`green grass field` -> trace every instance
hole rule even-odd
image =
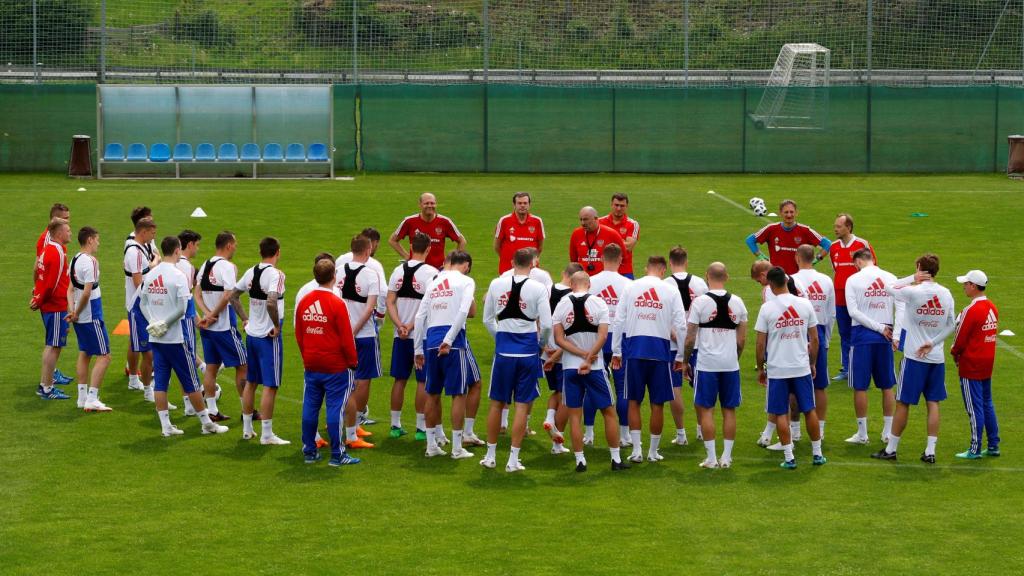
[[[937,466],[916,460],[925,443],[923,409],[913,411],[897,464],[870,460],[881,429],[880,396],[872,394],[869,447],[843,443],[855,427],[850,389],[832,386],[825,451],[830,464],[812,469],[806,440],[798,444],[799,470],[779,470],[779,456],[754,446],[763,423],[763,390],[756,384],[751,345],[742,360],[744,396],[733,469],[709,471],[698,468],[704,448],[663,445],[664,461],[613,475],[607,468],[604,441],[588,451],[592,471],[577,475],[570,455],[553,457],[543,432],[523,445],[524,474],[478,467],[476,460],[425,459],[420,442],[386,439],[389,379],[374,381],[371,403],[377,448],[363,453],[364,464],[340,469],[304,465],[300,453],[301,362],[291,333],[285,333],[285,364],[274,429],[293,445],[269,448],[241,440],[239,406],[226,373],[222,409],[233,417],[226,436],[202,437],[196,420],[172,415],[186,435],[162,439],[154,408],[128,389],[121,370],[127,339],[112,336],[113,362],[101,395],[113,414],[83,414],[70,402],[45,402],[34,396],[43,331],[37,314],[28,310],[34,244],[54,200],[71,205],[73,230],[87,224],[100,229],[105,314],[111,328],[124,316],[120,257],[132,206],[151,205],[162,236],[189,227],[205,235],[199,257],[209,257],[216,232],[230,228],[238,237],[237,265],[243,269],[257,262],[257,241],[266,234],[280,238],[290,318],[294,292],[310,277],[311,258],[318,251],[345,252],[351,236],[368,224],[389,235],[403,216],[414,213],[419,192],[436,192],[441,212],[454,218],[468,239],[480,299],[497,266],[491,243],[495,219],[509,211],[512,192],[529,189],[549,235],[542,261],[550,271],[562,267],[579,206],[593,203],[603,214],[614,191],[630,193],[632,214],[642,225],[638,256],[665,252],[676,242],[688,248],[695,273],[714,260],[725,261],[734,276],[730,286],[756,312],[758,288],[746,275],[751,259],[742,239],[763,222],[730,204],[758,195],[771,205],[788,196],[801,204],[800,220],[829,235],[835,213],[848,210],[856,219],[855,233],[872,241],[883,267],[899,275],[911,273],[918,254],[932,250],[943,258],[939,281],[952,289],[959,309],[967,302],[952,276],[975,267],[989,272],[990,296],[1001,310],[1001,327],[1024,335],[1024,275],[1008,257],[1020,251],[1021,184],[998,176],[842,176],[432,175],[360,175],[353,181],[75,181],[52,175],[4,175],[0,263],[4,308],[2,380],[7,399],[0,404],[0,572],[11,574],[357,573],[482,574],[640,573],[773,574],[1017,573],[1024,568],[1021,523],[1024,423],[1020,373],[1024,367],[1024,343],[1006,337],[997,355],[994,391],[1005,456],[971,463],[953,459],[970,438],[954,366],[949,363]],[[486,377],[494,344],[477,318],[469,332]],[[70,374],[77,351],[73,336],[58,366]],[[389,270],[398,258],[385,244],[377,255]],[[410,393],[403,418],[408,429],[414,420]],[[508,456],[508,437],[501,437],[499,464]],[[205,220],[188,217],[198,205],[210,215]],[[533,413],[533,428],[540,429],[543,405]],[[829,362],[838,366],[838,337]],[[692,410],[685,416],[693,444]]]

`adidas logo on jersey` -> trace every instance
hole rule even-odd
[[[814,281],[811,285],[806,288],[806,296],[805,296],[808,300],[823,301],[827,299],[827,295],[825,294],[818,281]]]
[[[454,296],[454,291],[450,287],[449,281],[446,277],[442,282],[435,286],[430,295],[433,298],[445,298]]]
[[[997,317],[994,311],[990,310],[986,319],[982,327],[982,331],[995,331],[997,328],[997,324],[998,322]]]
[[[304,321],[324,323],[328,323],[328,318],[324,314],[319,300],[317,300],[304,311],[302,318]]]
[[[612,286],[605,287],[605,289],[598,293],[598,296],[604,300],[609,307],[613,307],[618,305],[619,299],[617,294]]]
[[[933,296],[928,302],[916,310],[917,314],[922,315],[941,315],[945,314],[945,310],[943,309],[937,296]]]
[[[654,288],[650,288],[650,289],[641,294],[634,302],[634,306],[638,308],[642,308],[663,309],[663,304],[661,303],[656,291]]]
[[[165,286],[162,275],[160,275],[152,282],[150,284],[147,289],[149,294],[168,294],[168,290]]]
[[[864,293],[864,296],[868,298],[877,297],[888,297],[889,295],[881,278],[877,278],[867,289]]]
[[[793,306],[789,306],[786,310],[777,320],[775,326],[778,329],[789,327],[800,326],[804,325],[805,321],[799,315]]]

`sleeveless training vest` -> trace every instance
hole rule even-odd
[[[149,263],[152,261],[152,255],[147,247],[144,247],[137,243],[127,244],[124,250],[125,255],[131,248],[135,248],[141,251],[146,258],[146,265],[140,274],[144,276],[150,271]],[[126,277],[130,277],[134,274],[125,269],[124,272]]]
[[[586,294],[579,297],[570,295],[569,298],[573,306],[573,321],[569,328],[565,330],[565,335],[568,336],[578,333],[598,333],[598,326],[592,323],[587,319],[586,314],[585,303],[591,294]]]
[[[686,277],[681,280],[677,278],[673,275],[672,277],[675,281],[681,296],[684,307],[684,311],[689,311],[692,302],[691,293],[690,295],[689,285],[692,278],[692,274],[687,273]]]
[[[268,265],[261,268],[258,263],[253,269],[252,282],[248,292],[250,299],[253,299],[265,301],[268,299],[268,294],[261,288],[260,281],[261,277],[264,272],[272,266]]]
[[[404,298],[423,299],[424,294],[417,292],[414,287],[414,281],[415,275],[419,268],[426,264],[422,262],[414,266],[409,266],[408,262],[403,262],[403,281],[401,286],[396,293],[396,297]],[[347,285],[347,277],[346,282]]]
[[[351,270],[347,262],[344,267],[345,277],[342,286],[342,298],[346,300],[362,303],[368,302],[368,296],[360,296],[357,292],[355,286],[355,280],[358,274],[365,266],[365,264]]]
[[[723,295],[719,295],[708,292],[705,294],[710,297],[716,304],[716,314],[714,318],[707,322],[698,323],[698,326],[702,328],[718,328],[735,330],[739,325],[730,318],[728,304],[732,294],[727,292]]]
[[[522,286],[530,279],[527,278],[517,284],[513,279],[508,301],[505,307],[497,316],[497,320],[520,319],[532,322],[537,319],[526,316],[520,306]]]
[[[564,296],[571,293],[571,288],[560,289],[553,286],[550,293],[549,302],[552,313],[553,313],[558,304]]]
[[[212,256],[209,260],[207,260],[201,268],[204,272],[199,280],[201,291],[206,292],[223,292],[225,288],[221,286],[214,285],[209,279],[212,274],[213,266],[218,262],[223,261],[223,259],[217,260],[215,261]]]
[[[82,256],[82,254],[77,254],[72,260],[70,264],[70,282],[75,288],[80,290],[84,290],[85,286],[82,282],[78,281],[75,275],[75,268],[78,258]],[[96,289],[99,285],[99,281],[97,281],[92,283],[92,289]]]

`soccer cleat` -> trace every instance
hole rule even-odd
[[[611,471],[618,471],[630,469],[632,467],[628,463],[612,461],[611,464]]]
[[[970,460],[983,458],[983,453],[976,453],[969,450],[962,452],[955,455],[956,458],[966,459]]]
[[[640,453],[632,453],[628,458],[629,461],[635,463],[642,463],[644,460],[643,455]]]
[[[473,457],[474,455],[473,453],[468,451],[463,448],[459,448],[452,451],[451,456],[452,459],[464,459]]]
[[[179,407],[169,402],[167,404],[167,410],[177,410],[178,408]]]
[[[172,425],[168,428],[162,429],[162,436],[167,437],[179,435],[183,435],[185,432],[175,426]]]
[[[936,464],[936,458],[934,454],[921,453],[920,460],[928,464]]]
[[[797,469],[797,464],[795,459],[792,460],[788,460],[781,463],[780,467],[784,469]]]
[[[84,409],[85,404],[86,400],[86,397],[80,393],[77,399],[76,406],[76,407],[80,409]]]
[[[62,373],[59,369],[55,369],[53,374],[53,378],[54,384],[59,385],[65,385],[69,384],[74,381],[74,378],[66,375]]]
[[[367,449],[374,448],[375,445],[364,440],[360,438],[355,440],[350,440],[345,443],[348,448],[359,449]]]
[[[672,445],[683,446],[688,446],[688,441],[687,437],[683,436],[676,436],[671,442]]]
[[[594,437],[592,436],[584,436],[582,440],[583,445],[586,446],[593,446],[594,444]],[[627,446],[631,446],[631,444],[624,444],[624,443],[620,445]]]
[[[783,446],[780,441],[765,447],[771,451],[781,451],[783,450]]]
[[[833,376],[831,380],[836,382],[848,380],[848,373],[845,371],[840,370],[842,371],[838,372],[835,376]]]
[[[268,437],[261,437],[260,442],[261,445],[290,445],[292,442],[282,439],[275,435]],[[225,427],[221,426],[220,428],[228,429]],[[204,426],[204,433],[206,432],[206,428]]]
[[[89,412],[108,412],[112,411],[112,409],[97,399],[96,400],[86,401],[83,407],[84,411]]]
[[[186,401],[184,404],[184,408],[183,415],[186,416],[195,416],[196,412],[190,402]]]
[[[245,440],[251,440],[255,438],[256,438],[256,433],[253,431],[243,431],[242,439]]]
[[[757,444],[759,447],[766,448],[771,444],[771,438],[764,436],[760,436],[758,440],[757,439]]]
[[[374,425],[378,423],[377,421],[366,416],[362,414],[358,414],[358,425]]]
[[[543,425],[545,432],[546,430],[554,443],[560,444],[564,444],[564,438],[563,434],[556,429],[553,423],[545,422]]]
[[[871,454],[871,458],[883,460],[889,460],[893,461],[897,460],[897,452],[888,452],[885,448],[879,451]]]
[[[356,457],[351,456],[346,453],[342,453],[339,457],[333,457],[329,460],[328,465],[334,467],[338,467],[348,465],[353,465],[361,463],[361,459]]]
[[[210,423],[202,425],[202,434],[222,434],[228,432],[228,427],[216,424],[211,421]]]
[[[723,458],[721,459],[720,459],[718,464],[719,468],[724,469],[726,469],[731,468],[732,460],[730,459]]]
[[[429,458],[439,456],[443,456],[448,454],[446,452],[438,446],[428,446],[425,452],[425,456]]]
[[[436,436],[436,442],[439,447],[443,447],[447,445],[449,441],[447,437],[443,435],[438,435],[440,436]]]
[[[486,468],[492,469],[496,468],[496,463],[495,459],[491,458],[486,458],[486,457],[480,461],[480,465]]]
[[[463,439],[463,446],[484,446],[487,444],[485,442],[474,434],[465,435]]]
[[[526,430],[526,435],[531,436],[533,436],[537,434],[537,432],[528,426]]]
[[[620,447],[632,447],[632,442],[631,440],[628,436],[624,438],[620,438]],[[586,446],[586,439],[584,439],[584,443]],[[591,437],[591,446],[593,441]]]
[[[254,410],[252,414],[252,421],[254,422],[258,421],[262,421],[262,417],[259,411],[258,410]]]
[[[426,434],[425,430],[417,429],[414,435],[414,439],[417,441],[425,441],[426,439]]]
[[[48,400],[66,400],[71,398],[62,391],[55,387],[52,387],[50,391],[46,392],[41,385],[37,385],[37,394],[40,398]]]
[[[890,436],[884,434],[880,436],[880,442],[887,445],[890,439]]]
[[[212,422],[220,422],[230,420],[230,417],[222,413],[218,412],[219,413],[211,414],[209,416]]]
[[[358,426],[356,431],[357,437],[362,438],[369,437],[373,435],[373,433],[368,431],[367,431],[360,426]]]
[[[791,441],[794,442],[800,441],[802,437],[802,433],[793,433],[792,436]]]
[[[317,451],[311,454],[305,454],[304,461],[305,464],[313,464],[322,460],[322,456],[319,451]]]
[[[504,425],[500,427],[499,434],[503,435],[507,433],[507,426]]]
[[[551,450],[551,454],[556,455],[565,454],[571,451],[563,445],[565,444],[553,444]]]
[[[706,458],[706,459],[699,463],[699,467],[707,469],[714,469],[719,467],[719,462],[716,460],[711,460],[710,458]]]
[[[587,470],[587,466],[586,462],[577,462],[575,469],[576,472],[579,473],[586,472]]]
[[[399,438],[407,434],[407,433],[404,429],[400,427],[392,426],[389,432],[389,438]]]
[[[981,452],[982,456],[993,457],[1000,457],[1001,453],[998,447],[989,447]]]
[[[859,434],[855,434],[845,440],[846,443],[862,445],[867,445],[869,441],[869,438],[865,436],[860,436]]]
[[[145,389],[141,381],[129,379],[128,384],[128,390],[141,391]]]
[[[649,452],[647,458],[647,462],[656,462],[661,461],[665,458],[657,452]]]
[[[822,455],[820,456],[813,456],[812,463],[814,465],[818,466],[823,465],[827,463],[827,459]]]
[[[323,438],[320,438],[315,440],[315,445],[317,449],[326,448],[329,444],[329,442]]]
[[[523,471],[526,469],[518,459],[515,463],[511,463],[507,464],[505,470],[509,473],[513,473]]]

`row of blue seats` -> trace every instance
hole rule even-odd
[[[166,162],[170,161],[179,162],[213,162],[217,161],[234,162],[284,161],[291,162],[329,162],[327,145],[320,143],[314,143],[309,146],[308,155],[302,143],[290,143],[284,151],[279,143],[267,143],[261,153],[259,145],[252,143],[243,144],[240,155],[237,146],[233,143],[223,143],[216,149],[212,143],[202,143],[197,146],[194,154],[190,143],[177,143],[172,151],[166,143],[155,143],[148,151],[144,143],[133,143],[129,145],[126,153],[122,143],[110,143],[106,145],[102,159],[106,162]]]

